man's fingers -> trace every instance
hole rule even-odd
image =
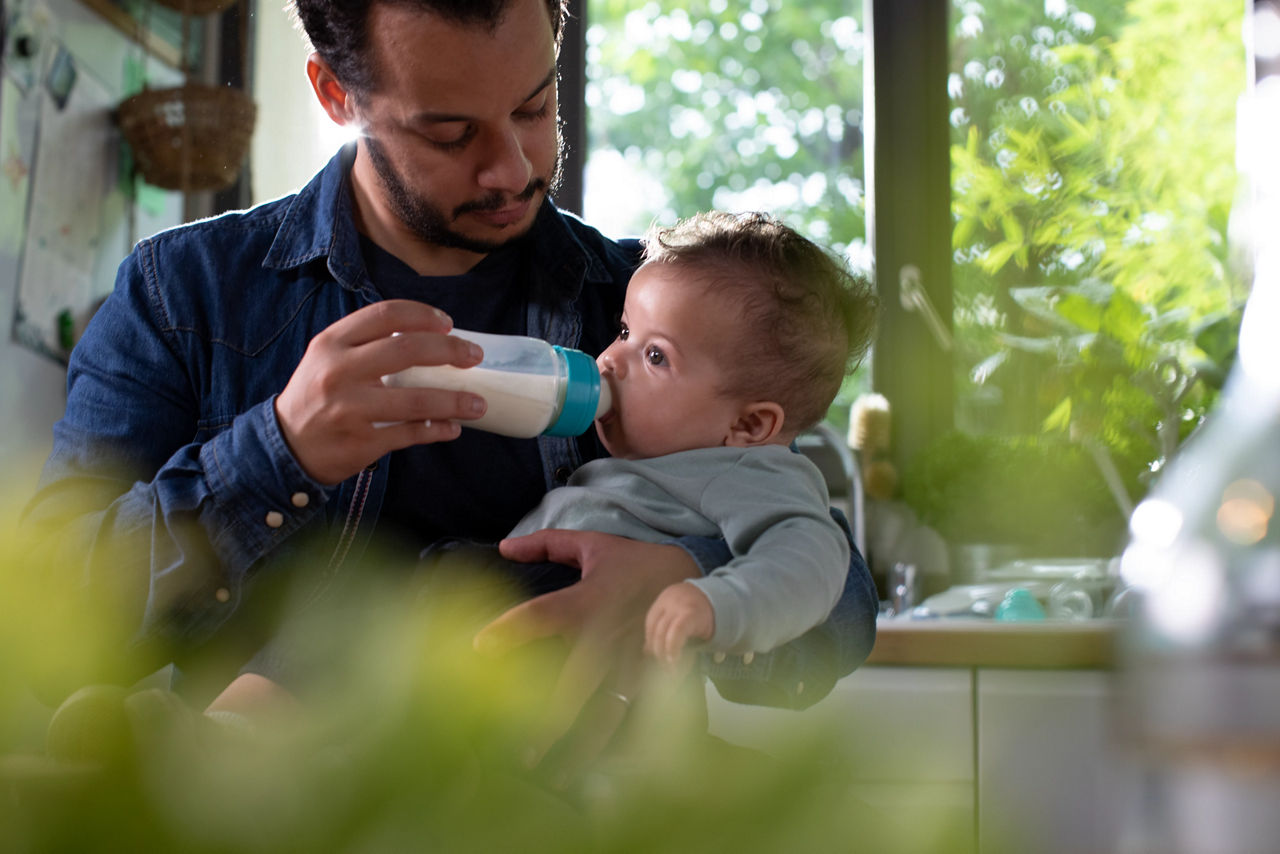
[[[330,338],[334,343],[346,347],[353,347],[373,341],[391,337],[393,333],[420,332],[447,333],[453,328],[452,319],[445,313],[427,304],[412,300],[385,300],[361,308],[344,317],[330,326],[318,336]]]
[[[478,632],[473,641],[474,650],[483,653],[497,654],[508,651],[534,640],[566,633],[564,614],[576,612],[576,608],[571,607],[574,598],[575,586],[539,596],[516,605],[499,616]]]
[[[588,636],[579,640],[568,656],[552,695],[537,741],[532,745],[527,758],[542,761],[542,768],[556,778],[566,778],[577,773],[600,755],[613,739],[639,693],[643,679],[643,663],[638,646],[601,643],[601,637]]]
[[[359,360],[367,372],[376,376],[390,374],[415,366],[453,365],[462,368],[474,366],[483,359],[483,352],[479,345],[459,337],[433,332],[410,331],[374,339],[352,347],[353,356]]]
[[[599,722],[589,718],[591,710],[587,708],[588,701],[595,695],[614,664],[591,643],[580,642],[574,645],[564,665],[551,695],[541,724],[535,733],[528,758],[535,763],[540,762],[551,746],[562,739],[579,718],[587,719],[584,726],[597,726]]]
[[[600,691],[586,701],[569,737],[553,742],[544,755],[540,756],[539,770],[548,777],[556,788],[564,788],[602,754],[613,740],[630,710],[630,701],[618,692]],[[537,748],[531,748],[529,759],[533,759],[537,754]]]
[[[384,453],[418,444],[426,444],[454,439],[459,436],[461,429],[460,423],[450,420],[431,421],[408,421],[392,423],[377,427],[385,449]]]
[[[486,402],[482,397],[470,393],[429,388],[377,388],[368,393],[372,401],[369,405],[383,422],[470,420],[480,417],[486,410]]]
[[[549,561],[582,569],[586,568],[586,556],[592,540],[588,533],[558,529],[545,529],[526,536],[506,539],[500,542],[499,547],[501,554],[508,559],[519,562],[538,562]]]

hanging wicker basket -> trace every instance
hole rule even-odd
[[[124,136],[132,148],[138,170],[148,183],[161,188],[186,192],[224,189],[236,181],[247,152],[256,117],[256,105],[246,93],[238,89],[189,83],[175,88],[144,90],[121,103],[118,108],[118,121]]]

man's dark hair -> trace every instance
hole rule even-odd
[[[514,0],[292,0],[293,17],[314,51],[323,59],[346,89],[359,99],[376,88],[375,70],[370,59],[368,25],[371,10],[376,3],[385,3],[409,9],[417,9],[463,25],[496,29]],[[545,0],[558,51],[567,11],[567,0]]]
[[[645,240],[645,264],[671,264],[689,272],[690,284],[726,296],[743,322],[741,332],[725,343],[728,361],[720,391],[728,396],[777,402],[785,409],[785,433],[795,434],[822,421],[845,376],[857,365],[870,347],[877,324],[878,298],[869,280],[852,273],[844,261],[768,214],[710,212],[695,215],[668,228],[653,228]]]

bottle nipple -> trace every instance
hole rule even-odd
[[[612,387],[610,381],[602,375],[600,380],[599,397],[594,418],[598,419],[609,413],[612,408]]]

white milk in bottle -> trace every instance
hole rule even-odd
[[[456,329],[449,334],[477,343],[484,351],[483,361],[474,367],[460,368],[449,365],[412,367],[381,378],[389,387],[420,387],[467,391],[482,396],[487,402],[486,414],[478,419],[457,421],[460,425],[511,437],[530,438],[540,435],[577,436],[589,429],[596,418],[608,411],[611,405],[610,387],[602,382],[594,359],[581,351],[560,347],[532,337],[488,334]]]

